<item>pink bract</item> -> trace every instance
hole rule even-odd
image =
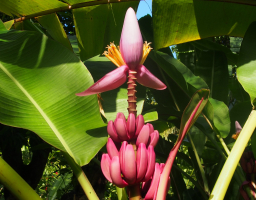
[[[122,57],[125,62],[129,68],[129,69],[134,70],[138,67],[140,62],[142,58],[143,48],[143,41],[136,15],[133,9],[129,8],[126,13],[122,30],[120,42],[120,49]]]

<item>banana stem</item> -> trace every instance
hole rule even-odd
[[[0,157],[0,182],[15,196],[20,200],[41,200],[41,199],[37,193],[29,186],[27,182],[24,181],[18,173],[14,170]]]
[[[140,184],[134,184],[136,185],[129,186],[127,187],[127,191],[129,196],[129,200],[142,200],[142,198],[140,192]]]
[[[117,193],[118,199],[119,200],[127,200],[127,195],[125,189],[126,188],[120,188],[116,186]]]
[[[209,196],[210,192],[208,185],[208,182],[206,177],[205,172],[202,165],[196,149],[191,136],[190,137],[190,133],[188,131],[188,136],[191,143],[191,145],[192,147],[197,161],[200,171],[204,184],[204,189],[205,191]]]
[[[224,199],[227,189],[237,166],[246,146],[247,146],[249,140],[255,128],[256,124],[256,111],[252,109],[252,111],[248,118],[231,151],[229,156],[224,165],[216,183],[209,199],[214,200],[220,200]]]
[[[136,81],[137,77],[136,79],[137,72],[132,70],[129,70],[128,80],[127,84],[128,84],[127,90],[128,90],[127,96],[128,94],[128,110],[129,114],[132,113],[134,113],[135,117],[137,113],[136,106],[136,101],[137,103],[136,98],[137,100],[136,93],[137,91],[135,90],[137,85],[136,86]]]
[[[99,199],[92,186],[90,182],[81,168],[73,159],[74,158],[70,157],[68,153],[64,152],[63,153],[63,154],[68,162],[73,171],[74,175],[77,177],[78,181],[80,184],[86,195],[89,200],[99,200]]]

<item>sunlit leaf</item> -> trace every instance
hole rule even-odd
[[[252,104],[256,103],[256,72],[255,68],[256,64],[256,47],[255,49],[256,43],[256,36],[255,38],[256,32],[256,22],[253,22],[248,29],[246,33],[241,46],[239,58],[238,63],[237,73],[237,77],[239,81],[247,93],[249,93],[251,100]]]
[[[14,22],[14,20],[9,20],[11,21],[4,22],[4,24],[7,30],[10,30]]]
[[[230,130],[230,123],[229,110],[227,106],[221,101],[211,98],[209,98],[209,101],[205,107],[204,111],[203,112],[214,130],[222,137],[226,137],[229,134]]]
[[[65,32],[60,21],[59,20],[58,16],[54,13],[52,14],[46,15],[38,17],[37,16],[37,21],[45,28],[52,38],[60,43],[64,46],[71,50],[72,50],[72,48],[66,33]]]
[[[231,3],[230,1],[209,1],[197,0],[199,1],[187,0],[183,1],[177,0],[154,0],[152,9],[153,13],[153,24],[155,47],[157,49],[172,45],[205,38],[222,35],[227,35],[243,37],[247,28],[249,27],[250,23],[256,20],[256,7],[248,5]]]
[[[103,123],[100,116],[96,95],[85,97],[79,97],[74,94],[77,93],[93,84],[92,77],[82,62],[69,50],[58,43],[37,32],[25,31],[8,31],[10,32],[0,34],[0,122],[7,125],[28,129],[36,133],[43,139],[50,144],[60,149],[69,153],[79,165],[87,164],[105,143],[107,134]]]
[[[56,0],[43,0],[45,1],[37,0],[28,0],[24,1],[16,0],[6,0],[1,2],[0,11],[8,15],[21,16],[28,15],[44,11],[49,10],[50,10],[62,7],[68,7],[68,5],[60,1]]]

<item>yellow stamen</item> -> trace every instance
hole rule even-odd
[[[120,46],[116,47],[114,43],[110,43],[110,45],[106,47],[107,49],[107,51],[104,51],[103,55],[104,55],[118,67],[125,65],[126,65],[121,55],[119,47]],[[140,62],[141,66],[144,63],[148,55],[152,48],[150,46],[151,43],[144,42],[146,43],[143,44],[143,53],[142,58]]]
[[[123,66],[121,65],[125,65],[125,62],[124,62],[120,52],[119,47],[118,50],[114,43],[110,43],[110,46],[107,46],[108,51],[106,51],[102,54],[104,55],[118,67]]]
[[[145,61],[152,48],[150,46],[151,42],[147,43],[147,42],[146,40],[143,46],[143,55],[141,60],[140,62],[141,66]]]

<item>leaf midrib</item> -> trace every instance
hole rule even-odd
[[[39,112],[45,120],[56,136],[60,141],[64,148],[71,157],[75,158],[71,150],[63,138],[58,130],[54,124],[43,110],[39,105],[29,93],[15,77],[3,66],[1,62],[0,63],[0,68],[14,83],[23,93],[30,101],[35,107]]]

